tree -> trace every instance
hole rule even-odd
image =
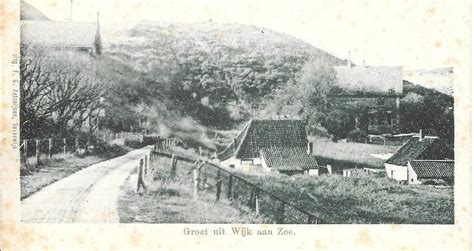
[[[277,89],[272,93],[270,102],[267,103],[262,113],[269,117],[274,116],[281,117],[305,119],[308,123],[307,129],[309,133],[318,135],[330,133],[333,131],[331,127],[335,125],[327,119],[331,116],[326,116],[328,111],[328,94],[335,85],[336,77],[333,68],[324,62],[317,60],[313,60],[306,63],[296,75],[294,80],[287,81],[287,85]],[[324,123],[326,129],[322,128]]]
[[[47,51],[32,47],[26,44],[22,44],[21,49],[20,72],[20,110],[21,132],[22,138],[27,138],[47,136],[62,134],[80,129],[86,121],[95,117],[100,106],[100,99],[104,94],[107,87],[105,82],[95,78],[95,68],[88,66],[91,62],[73,54],[63,52]],[[89,128],[92,132],[96,127],[96,123],[91,123]]]

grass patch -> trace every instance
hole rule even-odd
[[[91,155],[80,157],[69,153],[65,158],[57,157],[50,160],[44,158],[39,165],[27,164],[23,164],[20,169],[21,200],[22,199],[26,198],[44,187],[53,183],[82,169],[92,165],[124,154],[130,150],[130,148],[118,147],[110,147],[109,151],[96,155]]]
[[[135,192],[136,184],[131,183],[137,179],[128,179],[122,187],[122,192],[119,197],[118,210],[121,223],[219,223],[223,224],[230,223],[260,223],[265,222],[260,218],[255,216],[254,213],[247,210],[243,207],[239,209],[224,199],[216,202],[214,193],[204,189],[200,191],[198,200],[194,200],[192,196],[193,185],[192,180],[191,164],[183,162],[179,162],[175,178],[171,180],[170,173],[170,159],[161,157],[156,161],[151,164],[151,168],[145,180],[148,187],[148,191],[141,195]]]
[[[350,143],[337,143],[325,140],[326,139],[313,139],[313,155],[315,155],[320,165],[331,164],[335,166],[344,166],[344,168],[354,168],[355,165],[368,167],[379,168],[383,167],[384,160],[370,155],[373,154],[395,153],[401,146],[365,144],[348,142]]]
[[[416,185],[407,186],[398,184],[387,178],[368,175],[357,171],[354,177],[344,177],[337,175],[325,175],[317,177],[304,175],[289,176],[279,175],[273,175],[265,176],[259,175],[241,174],[254,183],[286,200],[291,202],[317,215],[320,223],[335,224],[454,224],[454,194],[452,188],[436,188],[428,186]]]

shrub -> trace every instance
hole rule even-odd
[[[365,131],[358,129],[352,129],[348,134],[348,139],[349,139],[354,142],[364,142],[367,136],[367,133]]]

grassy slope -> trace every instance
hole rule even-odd
[[[337,175],[316,177],[299,175],[290,177],[282,175],[259,176],[255,175],[245,175],[248,179],[283,198],[296,204],[318,216],[321,223],[338,224],[386,224],[390,223],[397,224],[452,224],[454,220],[454,196],[452,188],[437,188],[426,186],[408,186],[400,185],[386,178],[370,176],[360,173],[353,177],[344,177]]]
[[[337,164],[347,165],[351,162],[353,165],[362,165],[383,168],[383,159],[376,158],[370,155],[371,154],[395,153],[400,147],[400,146],[366,144],[356,143],[336,143],[324,140],[314,139],[313,153],[321,164],[330,164],[331,161],[336,162],[335,165]]]
[[[118,200],[120,222],[125,223],[235,223],[259,223],[264,222],[255,216],[244,208],[238,209],[231,206],[229,202],[223,199],[216,203],[214,193],[202,191],[198,201],[192,199],[192,182],[191,164],[180,162],[176,177],[174,180],[169,179],[170,158],[161,158],[152,164],[152,170],[147,177],[145,181],[149,189],[146,194],[140,195],[135,192],[136,184],[131,184],[129,180],[122,188],[122,192]]]

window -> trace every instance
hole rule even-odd
[[[412,177],[411,182],[414,182],[414,179]]]
[[[235,168],[235,165],[231,164],[233,165],[228,166],[231,168]]]
[[[242,159],[241,162],[242,165],[253,165],[253,159]]]
[[[391,174],[391,178],[395,177],[394,176],[394,171],[392,169]]]

